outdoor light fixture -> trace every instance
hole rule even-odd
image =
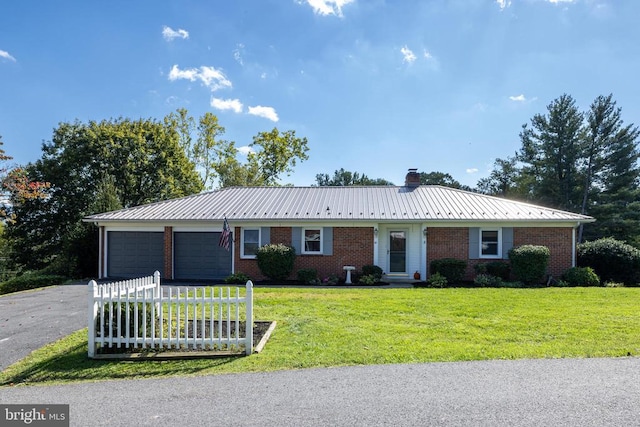
[[[426,226],[423,230],[423,234],[426,238],[427,234],[427,230]]]
[[[378,234],[378,228],[374,228],[373,232],[374,230],[374,235],[377,236]]]

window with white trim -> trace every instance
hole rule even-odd
[[[502,243],[501,228],[495,229],[480,229],[480,258],[502,258]]]
[[[260,228],[242,228],[241,255],[242,258],[255,258],[259,247],[260,247]]]
[[[317,228],[302,228],[303,247],[302,254],[323,254],[322,241],[322,228],[321,227]]]

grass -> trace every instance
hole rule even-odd
[[[173,361],[109,361],[88,359],[86,330],[79,331],[34,353],[0,373],[0,385],[47,383],[185,375],[198,375],[352,365],[534,358],[600,357],[636,356],[640,354],[640,288],[448,289],[292,289],[258,288],[255,292],[256,320],[277,320],[278,326],[262,353],[247,357]]]

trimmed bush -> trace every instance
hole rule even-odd
[[[433,273],[427,281],[428,285],[431,287],[439,288],[443,288],[447,286],[448,285],[448,281],[446,277],[440,273]]]
[[[305,284],[318,284],[321,282],[318,278],[318,274],[316,269],[310,268],[305,269],[301,269],[297,271],[297,280]]]
[[[452,258],[442,258],[444,259],[433,260],[430,265],[432,275],[438,273],[445,277],[448,283],[457,283],[461,281],[465,273],[467,265],[466,261]]]
[[[509,280],[511,272],[511,268],[508,262],[500,261],[495,261],[487,263],[487,272],[488,274],[499,278],[505,281]]]
[[[511,265],[511,269],[516,279],[523,282],[528,285],[539,284],[543,279],[546,273],[551,251],[546,246],[530,245],[523,245],[511,249],[508,254]]]
[[[258,250],[256,256],[258,266],[263,275],[273,280],[286,280],[290,275],[293,270],[296,256],[295,250],[293,247],[282,244],[270,244],[262,246]]]
[[[373,275],[377,282],[378,281],[382,278],[383,272],[382,268],[376,265],[364,265],[362,268],[362,276]]]
[[[600,286],[600,279],[593,269],[590,267],[572,267],[567,270],[562,276],[562,280],[566,282],[570,286]]]
[[[366,274],[364,275],[363,275],[359,278],[358,283],[364,285],[371,285],[375,284],[378,280],[373,274]]]
[[[577,264],[581,267],[591,267],[603,282],[621,282],[627,285],[637,286],[640,282],[640,251],[632,246],[618,240],[611,238],[604,238],[595,241],[579,244],[577,250]]]
[[[508,262],[500,261],[493,261],[491,262],[483,263],[479,263],[474,265],[474,270],[477,275],[484,274],[490,275],[501,279],[508,282],[511,272],[511,268]]]
[[[239,272],[230,275],[224,279],[225,283],[228,284],[246,284],[247,281],[251,280],[249,276],[243,273]]]
[[[28,272],[4,282],[0,283],[0,294],[4,294],[50,286],[60,285],[68,280],[65,276],[41,274],[37,272]]]
[[[502,285],[502,278],[488,274],[478,274],[474,280],[474,284],[481,287],[496,287]]]

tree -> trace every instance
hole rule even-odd
[[[632,189],[637,187],[640,173],[637,163],[639,155],[637,148],[638,128],[631,125],[623,126],[620,108],[616,108],[616,104],[611,95],[605,96],[600,96],[591,104],[590,109],[587,113],[587,122],[583,146],[583,170],[584,180],[581,213],[587,214],[590,199],[599,198],[590,210],[600,211],[605,217],[616,216],[615,210],[606,216],[607,205],[616,204],[615,200],[624,200],[628,203],[632,201],[640,201],[636,190],[634,196]],[[578,242],[582,242],[583,230],[583,225],[579,227]],[[612,230],[608,230],[610,235],[619,236],[619,233],[611,234]],[[626,233],[630,230],[619,230]],[[618,211],[623,213],[626,208]],[[602,223],[606,227],[607,221]]]
[[[4,220],[10,223],[15,222],[14,206],[22,203],[27,200],[46,197],[46,189],[49,188],[49,183],[45,182],[34,181],[30,179],[27,172],[24,168],[18,167],[11,168],[5,164],[14,158],[6,154],[5,150],[0,148],[0,221]],[[2,136],[0,136],[0,147],[3,145]]]
[[[198,133],[197,141],[193,148],[193,158],[197,167],[202,171],[203,181],[205,188],[212,188],[212,181],[215,176],[216,170],[222,170],[220,165],[228,163],[230,159],[234,159],[237,154],[234,143],[218,139],[225,132],[225,128],[219,125],[217,117],[208,111],[199,120],[197,129]]]
[[[128,207],[193,194],[202,190],[202,181],[180,145],[177,133],[165,124],[154,120],[121,119],[86,123],[62,123],[54,131],[52,142],[44,143],[42,159],[26,167],[28,174],[39,181],[51,182],[47,199],[30,199],[16,207],[17,222],[8,228],[16,262],[28,269],[39,269],[54,263],[65,268],[64,272],[85,277],[95,274],[96,259],[89,259],[87,250],[92,244],[88,236],[91,232],[81,222],[82,218],[107,208]],[[91,271],[86,271],[85,266],[91,266]]]
[[[448,173],[435,171],[427,173],[423,172],[420,172],[420,185],[439,185],[459,189],[463,186]]]
[[[390,182],[381,178],[371,179],[364,174],[360,174],[357,172],[353,172],[347,171],[342,168],[339,170],[335,170],[334,174],[332,178],[327,174],[316,174],[316,186],[354,186],[383,185],[394,185]]]
[[[578,169],[578,161],[581,157],[581,144],[583,115],[577,108],[574,99],[565,93],[547,106],[548,115],[536,114],[531,121],[531,128],[524,124],[520,136],[522,146],[517,159],[524,164],[523,173],[533,178],[530,191],[532,198],[550,206],[567,210],[574,210],[579,205],[580,191]]]
[[[275,127],[271,132],[261,132],[254,137],[250,147],[255,150],[248,155],[248,170],[256,173],[253,184],[248,185],[277,185],[277,181],[284,172],[288,175],[292,172],[298,161],[303,161],[308,159],[308,147],[306,138],[298,138],[293,130],[286,131],[282,133]]]
[[[520,171],[517,165],[517,159],[514,157],[508,157],[504,159],[497,158],[494,163],[493,169],[489,176],[478,181],[477,187],[480,192],[485,194],[504,197],[515,196],[518,192],[518,179]]]

